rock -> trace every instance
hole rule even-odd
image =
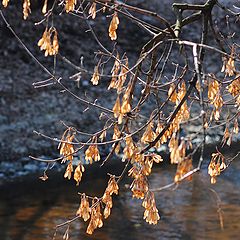
[[[25,170],[31,172],[37,171],[38,170],[38,166],[35,165],[37,164],[30,163],[28,165],[27,163],[24,167]]]

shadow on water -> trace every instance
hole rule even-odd
[[[142,220],[143,212],[141,205],[141,201],[131,198],[131,194],[127,188],[128,182],[122,183],[120,195],[114,198],[114,204],[111,216],[104,223],[104,227],[95,231],[93,236],[88,236],[85,232],[87,224],[80,220],[73,223],[70,228],[70,239],[74,240],[79,239],[95,239],[99,240],[122,239],[136,240],[141,238],[148,239],[237,239],[240,232],[240,180],[238,158],[232,163],[231,167],[218,178],[217,184],[213,185],[208,184],[210,180],[207,175],[206,166],[203,166],[205,170],[200,173],[196,174],[191,182],[184,182],[179,185],[177,189],[159,192],[155,194],[156,198],[157,206],[161,215],[161,220],[158,225],[154,226],[149,225]],[[46,182],[42,182],[35,177],[29,177],[20,181],[2,187],[1,191],[0,208],[0,240],[29,240],[52,239],[54,232],[54,227],[58,224],[63,222],[74,215],[79,203],[79,196],[77,192],[86,192],[91,195],[95,195],[100,196],[104,190],[107,180],[100,177],[101,174],[92,175],[84,180],[79,188],[75,187],[74,183],[69,181],[63,180],[62,173],[52,177]],[[150,183],[153,188],[167,184],[171,182],[175,173],[175,167],[170,166],[155,168],[150,178]],[[220,220],[221,215],[223,217],[224,229],[221,231]],[[58,234],[56,239],[62,239],[63,228]],[[220,206],[217,198],[221,199]]]

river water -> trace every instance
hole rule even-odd
[[[95,239],[99,240],[126,239],[132,240],[145,239],[239,239],[240,229],[240,176],[239,174],[240,166],[238,157],[232,164],[217,180],[216,185],[211,185],[209,177],[205,166],[203,172],[195,174],[191,182],[186,181],[182,183],[175,189],[170,189],[155,193],[156,201],[161,217],[160,221],[156,226],[148,225],[143,219],[143,209],[140,201],[132,198],[128,186],[129,182],[122,183],[119,196],[114,197],[113,207],[111,216],[105,221],[103,228],[96,230],[92,236],[85,234],[87,224],[80,220],[75,221],[70,228],[70,239],[75,240]],[[79,198],[78,191],[85,192],[92,195],[101,196],[102,192],[106,186],[106,179],[103,179],[100,174],[95,174],[85,178],[78,189],[73,182],[63,180],[62,174],[50,175],[50,179],[46,182],[41,181],[34,175],[5,186],[1,187],[0,210],[0,240],[35,240],[52,239],[54,232],[54,228],[57,224],[61,223],[74,216],[79,204]],[[150,178],[150,183],[153,188],[162,186],[171,182],[175,173],[175,167],[170,166],[155,168]],[[62,239],[64,229],[59,231],[56,239]],[[220,220],[222,216],[223,228],[221,228]]]

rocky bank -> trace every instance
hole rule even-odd
[[[27,155],[44,156],[57,156],[57,145],[52,141],[44,139],[32,132],[36,130],[55,137],[60,137],[64,129],[60,120],[84,130],[92,132],[99,128],[103,123],[96,121],[100,113],[91,108],[85,113],[86,107],[68,95],[61,93],[60,89],[56,84],[46,88],[37,89],[32,86],[34,82],[46,79],[47,75],[33,60],[26,52],[17,40],[7,28],[1,17],[0,20],[0,141],[0,178],[5,175],[12,176],[18,171],[20,175],[44,167],[43,163],[36,163],[29,159]],[[86,24],[82,21],[65,14],[58,16],[57,12],[54,20],[59,33],[60,45],[60,53],[70,59],[76,64],[80,65],[80,58],[84,58],[84,66],[91,71],[95,65],[94,58],[94,53],[99,49],[90,33],[86,32],[87,28]],[[34,25],[43,18],[38,7],[35,8],[27,21],[22,20],[22,10],[20,4],[11,4],[8,8],[3,10],[4,15],[16,33],[29,49],[50,71],[53,66],[53,58],[43,58],[43,53],[38,50],[37,43],[44,30],[44,25]],[[64,79],[64,83],[69,84],[76,93],[93,101],[104,94],[105,98],[98,101],[111,109],[113,97],[104,90],[107,83],[102,82],[98,88],[91,87],[89,74],[83,75],[79,83],[67,77],[78,72],[59,58],[56,70]],[[123,46],[128,55],[130,61],[134,61],[142,46],[150,37],[137,26],[122,17],[119,32],[119,45]],[[132,1],[133,4],[159,12],[172,23],[174,23],[174,15],[171,9],[171,4],[176,1],[164,1],[152,0],[150,1]],[[96,23],[91,22],[97,34],[109,50],[114,44],[107,38],[109,18],[102,16],[96,18]],[[197,30],[196,26],[183,33],[193,38]],[[219,15],[221,10],[216,10],[215,15],[219,20],[224,19],[224,15]],[[238,1],[220,1],[231,6]]]

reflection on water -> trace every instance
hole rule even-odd
[[[131,193],[122,184],[122,189],[119,196],[114,198],[114,205],[111,216],[104,223],[104,227],[95,231],[93,236],[88,236],[85,232],[87,225],[81,221],[77,221],[72,224],[70,228],[70,240],[83,239],[96,239],[100,240],[125,239],[133,240],[142,239],[231,239],[237,239],[240,232],[240,181],[239,172],[240,168],[238,162],[240,159],[236,159],[231,166],[218,180],[216,185],[210,185],[206,171],[200,174],[196,174],[193,178],[192,182],[184,182],[176,190],[166,190],[155,194],[158,208],[161,215],[161,220],[158,225],[154,226],[149,225],[142,220],[143,212],[141,205],[141,201],[131,198]],[[106,180],[95,176],[93,180],[83,181],[79,189],[76,188],[72,182],[63,181],[59,181],[59,177],[55,176],[45,183],[37,179],[25,180],[21,183],[18,183],[6,186],[1,192],[0,209],[0,240],[33,240],[52,239],[55,226],[67,220],[67,217],[72,217],[78,207],[79,201],[78,191],[85,192],[100,196],[106,185]],[[151,186],[155,188],[170,183],[174,175],[174,168],[170,167],[164,167],[155,169],[150,179]],[[221,230],[219,214],[219,206],[221,207],[224,224],[224,229]],[[219,202],[215,193],[208,188],[213,188],[217,193],[222,202]],[[56,239],[62,239],[63,228],[58,234]]]

